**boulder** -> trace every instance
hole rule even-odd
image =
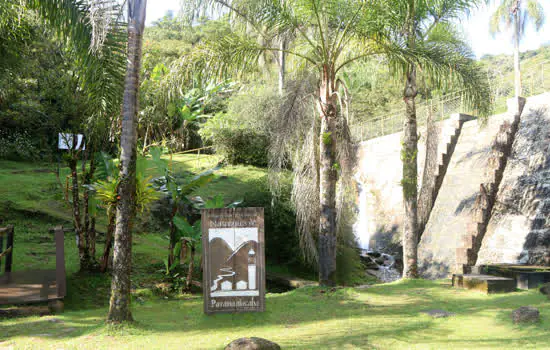
[[[539,289],[541,293],[549,296],[550,298],[550,283],[545,283],[547,284],[542,285],[540,289]]]
[[[445,318],[456,315],[453,313],[452,313],[442,310],[438,309],[435,309],[431,310],[422,311],[423,314],[424,313],[434,318]]]
[[[533,307],[528,306],[524,306],[517,309],[512,312],[512,319],[514,323],[527,323],[538,322],[540,319],[540,313],[538,309]]]
[[[278,344],[262,338],[254,337],[249,338],[242,338],[235,340],[225,347],[225,350],[279,350],[282,348]]]

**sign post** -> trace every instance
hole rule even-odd
[[[226,209],[205,209],[201,211],[202,217],[202,240],[204,263],[203,282],[204,310],[206,314],[225,312],[265,312],[265,280],[264,227],[264,208],[228,208]]]

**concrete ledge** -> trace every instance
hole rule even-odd
[[[524,107],[526,103],[526,98],[522,97],[515,98],[515,97],[507,100],[507,106],[508,112],[512,113],[515,115],[521,115],[523,111]]]
[[[516,283],[514,279],[487,275],[469,274],[454,274],[452,280],[453,287],[480,291],[487,294],[513,292],[516,290]]]
[[[478,119],[477,118],[477,117],[470,115],[462,113],[455,113],[451,115],[451,119],[455,121],[465,122]]]

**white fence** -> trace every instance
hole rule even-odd
[[[402,131],[405,111],[403,106],[403,109],[396,110],[370,120],[361,124],[356,124],[350,126],[353,137],[355,141],[362,141]],[[462,91],[458,91],[417,104],[417,121],[419,126],[425,125],[430,110],[435,121],[442,120],[450,117],[451,114],[460,112],[465,113],[469,112],[465,106]],[[522,72],[523,97],[528,97],[543,93],[550,90],[550,60],[541,63],[532,68]],[[505,111],[506,103],[507,99],[513,97],[515,91],[514,89],[513,80],[505,79],[506,76],[510,77],[510,72],[504,74],[495,70],[487,73],[492,77],[489,79],[492,96],[492,109],[495,115]]]

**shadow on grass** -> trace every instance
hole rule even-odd
[[[549,304],[545,297],[532,292],[520,292],[511,294],[487,296],[473,292],[451,289],[448,283],[418,280],[400,282],[358,290],[349,288],[339,289],[333,292],[319,287],[309,287],[281,294],[268,294],[266,313],[222,314],[207,316],[202,313],[202,297],[193,296],[183,300],[165,300],[154,297],[133,305],[133,314],[137,322],[120,330],[105,326],[103,321],[107,311],[106,307],[83,302],[78,311],[73,309],[60,317],[67,323],[62,327],[32,318],[16,320],[1,327],[9,339],[15,337],[38,337],[43,334],[56,339],[73,338],[88,334],[106,334],[118,336],[135,335],[149,336],[167,334],[193,338],[223,334],[223,340],[216,339],[213,344],[237,335],[261,336],[266,333],[283,346],[297,349],[358,347],[363,348],[379,348],[372,340],[389,339],[402,344],[419,342],[425,345],[443,341],[452,348],[454,344],[460,347],[466,342],[472,347],[484,347],[497,346],[508,340],[507,333],[469,340],[461,335],[454,339],[446,339],[452,330],[441,326],[453,319],[434,319],[420,312],[432,309],[442,309],[455,313],[455,317],[480,317],[481,322],[487,317],[494,319],[496,310],[496,322],[510,332],[527,330],[531,335],[519,334],[514,340],[543,345],[547,335],[546,323],[523,326],[512,325],[509,315],[512,309],[526,304],[540,307],[544,317],[550,313]],[[298,332],[300,336],[291,336],[291,332]]]

